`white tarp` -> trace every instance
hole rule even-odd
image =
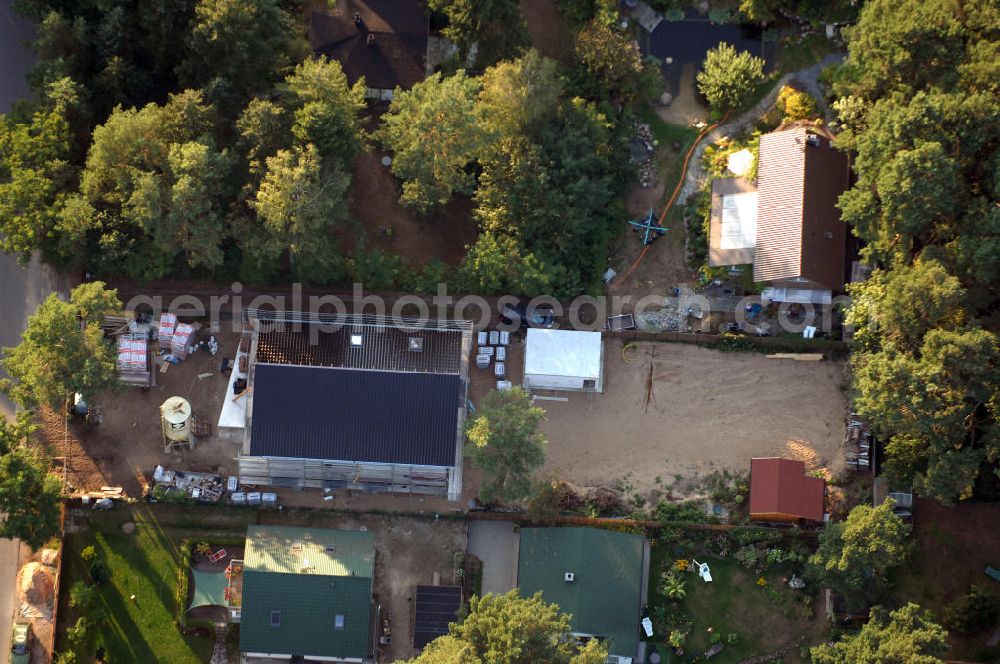
[[[239,373],[239,362],[244,353],[237,353],[228,382],[217,426],[218,435],[224,438],[239,435],[239,430],[245,429],[245,416],[249,395],[244,396],[234,402],[234,384],[238,378],[246,378],[246,374]]]
[[[722,213],[719,244],[720,250],[754,248],[756,244],[758,203],[758,195],[756,191],[747,193],[724,195],[722,201]]]
[[[540,329],[530,328],[527,332],[525,359],[525,386],[552,389],[585,389],[584,380],[594,381],[594,389],[600,392],[602,388],[602,340],[600,332]]]

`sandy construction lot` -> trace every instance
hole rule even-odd
[[[723,468],[748,470],[751,456],[780,456],[804,460],[810,468],[824,467],[835,473],[845,465],[840,449],[843,440],[846,403],[841,387],[844,381],[841,364],[829,362],[816,363],[769,359],[758,353],[721,352],[680,343],[639,343],[630,363],[623,362],[621,339],[605,340],[605,391],[590,403],[584,395],[571,395],[567,402],[537,401],[549,414],[542,427],[550,440],[545,470],[562,479],[585,485],[608,485],[624,480],[642,492],[660,484],[673,485],[676,474],[689,479]]]

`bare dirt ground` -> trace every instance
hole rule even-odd
[[[475,242],[478,233],[476,223],[471,219],[472,203],[468,197],[457,196],[441,211],[422,218],[399,204],[400,187],[390,170],[379,162],[386,153],[372,149],[360,155],[355,162],[351,195],[351,215],[361,222],[370,244],[381,248],[390,254],[403,257],[411,265],[419,268],[435,258],[451,265],[459,263],[465,255],[465,247]]]
[[[54,463],[57,472],[62,472],[62,457],[66,458],[67,491],[93,491],[105,486],[121,486],[129,496],[139,496],[157,464],[178,469],[229,475],[235,470],[238,444],[218,440],[215,436],[215,426],[226,394],[227,378],[219,373],[222,357],[235,357],[236,336],[224,332],[216,336],[221,348],[215,357],[200,349],[179,365],[171,365],[166,373],[157,373],[157,386],[150,389],[129,388],[119,392],[102,395],[94,403],[103,410],[103,423],[94,426],[71,418],[66,431],[64,417],[50,411],[43,412],[39,438],[57,458]],[[208,419],[212,428],[212,436],[198,441],[195,449],[165,453],[159,422],[159,407],[169,396],[182,396],[191,402],[194,415]],[[207,373],[213,375],[201,380],[197,376]]]
[[[680,83],[678,93],[667,107],[657,106],[657,113],[664,121],[672,124],[689,125],[707,121],[708,109],[700,100],[697,93],[695,78],[698,70],[698,65],[693,63],[681,64]]]
[[[378,662],[391,662],[416,656],[412,645],[415,586],[432,584],[435,572],[439,574],[441,585],[460,585],[460,579],[456,574],[456,568],[466,548],[467,532],[465,522],[457,519],[424,519],[401,516],[369,515],[350,515],[342,513],[311,513],[303,515],[267,511],[261,513],[261,522],[303,525],[326,528],[353,529],[364,527],[375,534],[377,551],[374,586],[375,602],[390,614],[391,644],[379,647]],[[309,523],[299,523],[299,516],[307,517]]]
[[[751,456],[780,456],[804,460],[809,469],[825,468],[835,475],[844,466],[841,450],[846,404],[841,389],[844,379],[839,363],[800,363],[789,360],[774,360],[757,353],[724,353],[686,344],[640,343],[634,359],[626,365],[621,356],[622,340],[608,339],[605,346],[605,391],[589,405],[585,395],[570,395],[568,402],[538,401],[548,414],[542,427],[549,440],[545,470],[558,477],[584,486],[626,484],[641,493],[674,483],[677,475],[689,480],[722,469],[747,470]]]
[[[530,33],[534,47],[543,55],[566,64],[573,58],[573,37],[555,0],[521,0],[521,12]]]

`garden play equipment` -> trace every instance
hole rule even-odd
[[[641,235],[642,246],[648,246],[659,237],[666,233],[668,229],[655,220],[653,209],[651,207],[645,220],[629,220],[627,223],[635,228],[637,233]]]
[[[709,567],[708,563],[700,563],[692,558],[692,562],[697,566],[699,576],[706,582],[712,582],[712,578]]]

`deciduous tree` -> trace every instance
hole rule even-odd
[[[489,132],[479,120],[476,111],[476,101],[480,88],[480,79],[466,76],[462,69],[455,74],[444,79],[439,72],[407,91],[397,89],[388,112],[384,116],[376,137],[393,155],[392,172],[404,182],[400,203],[422,213],[447,204],[454,193],[471,194],[477,180],[469,166],[481,155],[491,139]]]
[[[503,59],[517,56],[531,42],[522,17],[518,0],[428,0],[430,10],[444,14],[448,20],[447,26],[442,30],[442,34],[458,46],[460,59],[463,63],[474,51],[476,68],[485,68]]]
[[[706,58],[697,76],[698,89],[707,100],[711,108],[718,112],[723,112],[740,106],[764,77],[763,68],[765,61],[745,51],[737,51],[735,47],[725,42],[721,42],[716,48],[708,51]]]
[[[121,306],[115,291],[105,290],[101,282],[93,282],[77,287],[72,292],[68,303],[54,294],[50,295],[29,318],[20,344],[12,348],[5,348],[0,362],[11,378],[3,383],[4,389],[16,403],[26,407],[41,403],[60,409],[72,394],[79,393],[88,399],[118,384],[114,350],[104,338],[99,315],[109,310],[120,310]]]
[[[870,619],[857,634],[842,636],[834,645],[825,644],[812,648],[810,652],[813,664],[942,664],[941,657],[947,649],[947,632],[933,621],[929,613],[921,610],[917,604],[910,603],[890,613],[881,607],[874,607]]]
[[[580,647],[570,633],[570,617],[560,612],[558,605],[544,603],[540,593],[528,598],[519,597],[517,589],[504,594],[472,597],[468,614],[460,621],[449,626],[449,635],[436,639],[421,656],[411,661],[410,664],[477,664],[481,662],[493,664],[603,664],[608,657],[606,648],[595,639]]]
[[[531,399],[520,387],[504,391],[493,391],[487,396],[475,417],[467,425],[466,431],[469,441],[469,453],[477,467],[483,471],[485,478],[481,493],[483,499],[489,502],[515,502],[528,498],[534,487],[533,473],[544,464],[546,440],[538,428],[544,416],[544,410],[532,405]]]
[[[853,508],[845,521],[830,524],[820,535],[818,549],[808,561],[825,582],[847,594],[849,598],[875,599],[886,589],[888,571],[902,564],[908,556],[910,547],[907,541],[910,529],[893,511],[894,503],[891,499],[874,508],[863,504]]]
[[[342,261],[337,252],[332,232],[338,222],[344,219],[346,212],[345,196],[350,178],[337,167],[323,168],[317,148],[309,144],[292,150],[282,150],[267,160],[267,170],[255,197],[250,204],[256,215],[258,226],[256,235],[248,240],[247,251],[262,274],[274,274],[284,259],[294,277],[316,283],[327,283],[342,271]]]
[[[347,171],[361,146],[361,121],[360,114],[364,107],[365,84],[363,78],[350,86],[339,62],[321,57],[307,59],[297,65],[282,87],[288,94],[285,102],[293,117],[292,132],[299,145],[314,144],[324,164],[329,167],[338,165]]]
[[[20,447],[0,456],[0,512],[6,514],[0,528],[0,537],[21,540],[35,551],[58,533],[60,528],[61,482],[59,478],[49,473],[48,461],[36,451],[25,447]]]

